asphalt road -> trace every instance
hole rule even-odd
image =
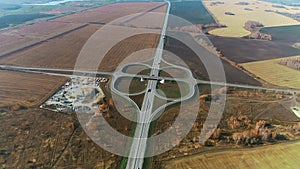
[[[126,169],[141,169],[143,165],[145,154],[147,147],[147,141],[151,120],[150,118],[152,113],[153,105],[155,97],[155,92],[157,84],[157,80],[149,80],[141,109],[137,125],[135,132],[134,137],[129,156],[127,164]],[[164,47],[164,41],[166,33],[168,23],[168,19],[171,5],[169,1],[167,1],[168,5],[167,11],[166,13],[164,22],[159,41],[156,51],[152,66],[150,75],[153,77],[158,77],[159,75],[160,63],[161,65],[163,51]]]

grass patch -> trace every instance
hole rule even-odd
[[[124,77],[119,79],[116,82],[116,88],[120,91],[126,93],[132,94],[137,93],[139,93],[145,90],[147,81],[141,82],[139,78],[136,78]]]
[[[123,72],[131,74],[142,75],[150,75],[151,70],[150,68],[143,65],[128,65],[130,66],[126,66],[123,70]]]
[[[161,70],[160,69],[159,76],[163,77],[178,78],[183,78],[187,77],[187,71],[186,73],[183,69],[171,68],[165,68]]]
[[[159,89],[158,92],[161,96],[164,96],[168,98],[179,98],[183,97],[187,95],[189,91],[188,87],[185,83],[173,81],[167,81],[163,84],[158,84],[157,89]]]

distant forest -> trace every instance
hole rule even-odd
[[[23,23],[34,19],[46,17],[54,16],[56,15],[42,14],[18,14],[14,15],[8,15],[0,17],[0,28],[5,28],[10,26],[11,25],[15,25]]]
[[[300,1],[298,0],[262,0],[265,1],[275,3],[286,5],[295,6],[300,6]]]

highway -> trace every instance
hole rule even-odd
[[[151,117],[153,106],[155,96],[155,92],[157,84],[157,80],[149,80],[144,98],[141,109],[140,114],[139,112],[137,127],[136,126],[133,142],[130,151],[127,164],[126,169],[141,169],[143,165],[145,154],[147,147],[147,140],[151,121],[150,117]],[[167,1],[168,7],[165,16],[164,22],[159,41],[156,51],[152,66],[150,75],[153,77],[158,77],[159,75],[160,63],[161,65],[163,51],[164,47],[164,41],[166,33],[168,23],[168,19],[171,5],[169,1]]]

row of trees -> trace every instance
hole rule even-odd
[[[300,58],[289,58],[285,59],[281,59],[279,62],[279,64],[287,66],[294,69],[300,70]]]

